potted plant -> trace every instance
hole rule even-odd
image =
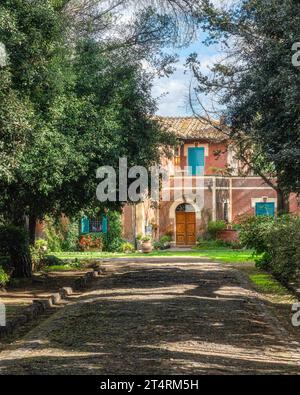
[[[152,251],[152,238],[150,236],[146,236],[142,238],[142,249],[143,253],[151,253]]]

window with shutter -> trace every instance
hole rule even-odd
[[[194,176],[204,175],[205,165],[205,148],[198,147],[196,148],[189,148],[188,151],[188,157],[189,175]]]
[[[263,203],[256,203],[256,216],[270,216],[274,217],[275,215],[275,203],[261,202]]]

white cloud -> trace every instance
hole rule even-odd
[[[174,73],[168,78],[156,79],[153,89],[153,95],[155,98],[159,98],[159,108],[157,112],[159,115],[168,116],[184,116],[191,115],[192,111],[189,100],[190,86],[193,77],[190,71],[186,72],[184,65],[185,63],[185,57],[182,57]],[[201,72],[205,74],[209,74],[210,70],[214,63],[221,59],[223,55],[216,53],[209,55],[204,55],[199,57],[201,64]],[[209,99],[205,96],[203,100],[209,107]]]
[[[175,72],[169,77],[159,78],[156,79],[153,89],[153,95],[155,98],[159,98],[159,105],[158,114],[166,116],[174,116],[185,115],[191,112],[189,106],[189,91],[190,83],[192,76],[190,72],[186,73],[184,71],[184,63],[180,62],[177,67]]]

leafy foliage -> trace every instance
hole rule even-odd
[[[298,109],[300,98],[300,71],[292,63],[292,45],[299,40],[299,29],[300,15],[298,2],[291,0],[282,2],[278,0],[243,0],[225,8],[214,6],[208,1],[203,1],[199,19],[208,32],[207,44],[215,43],[224,44],[226,54],[214,66],[210,77],[203,74],[195,56],[190,56],[189,63],[198,81],[197,92],[214,93],[219,99],[219,104],[225,109],[223,113],[231,129],[230,136],[235,143],[237,158],[243,161],[249,169],[262,176],[267,183],[283,195],[278,201],[279,212],[288,211],[287,197],[290,192],[300,192],[300,117]]]
[[[29,247],[29,243],[28,234],[25,228],[18,227],[11,225],[0,225],[0,254],[4,256],[8,256],[10,260],[10,263],[13,267],[13,277],[30,277],[32,270],[32,263],[30,258]]]
[[[9,281],[9,276],[0,265],[0,288],[5,286]]]
[[[216,240],[218,232],[222,231],[227,229],[227,225],[225,221],[221,220],[219,221],[210,221],[208,224],[207,230],[207,234],[208,238],[212,240]]]
[[[153,243],[154,249],[157,250],[165,250],[170,249],[171,245],[172,237],[168,235],[165,235],[160,238],[159,242],[157,242]]]
[[[118,212],[112,211],[110,211],[106,213],[109,223],[109,231],[103,238],[104,246],[103,250],[107,252],[115,252],[119,251],[121,246],[122,246],[123,241],[122,236],[123,231],[122,226],[121,214]]]
[[[63,264],[63,261],[56,257],[57,256],[51,255],[46,255],[44,259],[44,267],[59,266]]]
[[[1,255],[13,255],[17,253],[26,253],[28,249],[29,244],[28,239],[28,235],[25,229],[9,225],[10,226],[2,225],[0,227],[0,251]]]
[[[24,217],[29,216],[30,243],[34,245],[36,221],[47,216],[59,217],[63,213],[70,217],[82,210],[101,208],[95,197],[97,167],[109,165],[118,167],[119,156],[128,157],[128,166],[139,165],[149,167],[159,159],[158,147],[173,144],[174,140],[162,130],[152,117],[156,109],[156,103],[151,97],[151,83],[153,76],[142,67],[142,61],[148,61],[160,73],[171,73],[170,65],[175,59],[161,54],[161,47],[177,40],[176,33],[177,16],[193,12],[192,2],[180,1],[175,5],[167,0],[163,2],[179,13],[173,16],[168,12],[156,12],[148,3],[135,13],[135,22],[129,26],[126,35],[115,35],[108,40],[109,30],[114,24],[113,7],[102,13],[98,1],[75,2],[67,0],[45,0],[35,1],[3,0],[0,6],[0,43],[4,45],[6,52],[6,63],[0,66],[0,163],[0,185],[1,189],[0,212],[6,223],[24,226]],[[122,242],[117,225],[105,242],[107,250],[117,250]],[[50,250],[57,251],[64,248],[61,237],[50,230],[48,240]],[[74,241],[73,235],[71,239],[64,239],[69,248]],[[120,203],[108,208],[120,210]]]
[[[243,222],[241,225],[241,229],[240,233],[239,238],[242,244],[246,247],[254,250],[257,255],[264,253],[267,249],[267,237],[274,225],[275,220],[271,217],[261,217],[251,217]]]
[[[241,231],[240,238],[242,243],[248,247],[254,249],[256,255],[263,255],[257,261],[258,267],[269,270],[278,278],[283,282],[287,282],[296,279],[300,274],[300,218],[287,215],[274,219],[268,217],[254,218],[243,225]]]
[[[35,245],[30,247],[31,256],[34,270],[39,270],[43,268],[45,264],[45,258],[47,253],[48,245],[47,241],[40,239],[35,242]]]
[[[135,250],[134,246],[133,245],[133,244],[126,242],[121,245],[120,252],[125,253],[133,253]]]

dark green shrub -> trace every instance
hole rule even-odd
[[[12,277],[17,277],[24,278],[31,277],[32,273],[32,263],[30,255],[29,246],[29,240],[28,233],[25,228],[19,227],[12,225],[0,225],[0,254],[4,256],[8,256],[12,266],[13,270]]]
[[[267,257],[269,260],[271,270],[275,276],[284,282],[292,281],[300,276],[300,217],[285,216],[277,219],[273,228],[268,232],[267,239]]]
[[[232,247],[232,243],[221,240],[207,240],[206,238],[200,237],[199,236],[197,243],[197,248],[200,249],[207,249],[226,248],[230,248]]]
[[[0,225],[0,253],[4,255],[10,255],[16,252],[22,251],[27,252],[29,244],[28,233],[25,229],[11,225]]]
[[[171,248],[171,244],[172,238],[169,234],[165,234],[167,235],[162,236],[159,242],[154,242],[153,245],[154,249],[157,250],[166,250]],[[151,238],[150,239],[151,241]]]
[[[161,237],[160,242],[163,244],[171,243],[172,239],[173,238],[168,235],[165,235]]]
[[[123,243],[122,234],[123,230],[122,227],[121,214],[118,212],[109,212],[106,214],[109,222],[109,230],[108,234],[104,235],[103,236],[103,250],[107,252],[118,252],[120,249]]]
[[[161,250],[161,246],[162,247],[160,242],[154,242],[153,245],[154,250]]]
[[[56,218],[46,217],[45,222],[45,232],[48,245],[48,250],[51,252],[63,252],[78,251],[79,224],[77,219],[72,220],[70,219],[63,223],[61,218]]]
[[[7,271],[12,267],[11,262],[9,256],[3,256],[1,257],[0,258],[0,267],[1,267],[5,270]]]
[[[79,226],[78,220],[74,219],[76,220],[71,220],[63,231],[63,239],[61,243],[61,247],[62,251],[68,252],[77,251],[78,249]]]
[[[255,254],[259,257],[256,260],[257,266],[262,269],[270,271],[281,281],[286,283],[300,277],[300,218],[288,215],[274,219],[269,217],[263,217],[251,218],[242,225],[240,236],[240,240],[246,247],[254,249]]]
[[[268,235],[275,223],[275,219],[271,217],[251,217],[241,224],[239,239],[242,245],[249,249],[253,249],[256,255],[262,254],[268,251]]]
[[[45,222],[45,230],[46,238],[48,245],[48,251],[51,252],[62,252],[62,246],[63,236],[59,225],[56,220],[50,217],[46,217]]]
[[[171,248],[171,244],[172,238],[170,235],[166,234],[167,235],[162,236],[160,240],[161,250],[166,250]]]
[[[51,255],[46,255],[44,259],[44,265],[47,266],[56,266],[63,265],[64,263],[64,262],[55,256]]]
[[[227,229],[227,225],[226,222],[221,220],[222,221],[210,221],[208,224],[206,238],[210,240],[216,240],[218,232],[223,231]]]

